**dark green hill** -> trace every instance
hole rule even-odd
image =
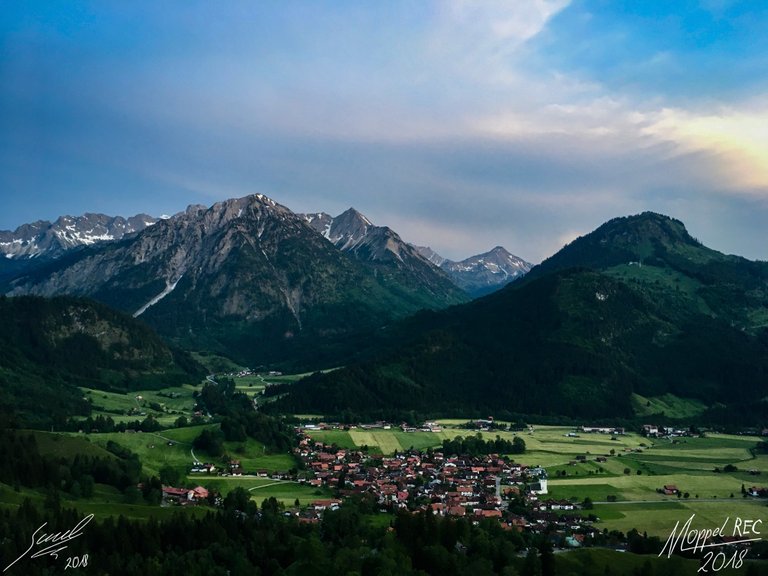
[[[275,405],[285,410],[372,413],[375,409],[448,413],[484,411],[594,418],[633,416],[632,392],[651,397],[667,393],[700,400],[712,408],[707,416],[725,418],[737,413],[744,419],[758,420],[768,414],[763,398],[768,397],[768,332],[758,324],[765,311],[765,264],[723,255],[699,245],[678,221],[651,213],[634,217],[614,220],[573,243],[530,273],[528,278],[486,298],[442,312],[418,315],[390,331],[389,350],[377,361],[310,378],[299,383]]]
[[[529,281],[555,271],[575,267],[585,267],[605,272],[646,292],[653,298],[660,298],[666,301],[672,296],[678,306],[684,306],[692,311],[719,318],[752,332],[768,326],[768,263],[748,260],[738,256],[726,255],[706,247],[690,236],[682,222],[663,215],[647,212],[639,215],[614,219],[604,224],[591,233],[574,241],[532,270],[527,277]]]
[[[0,414],[28,425],[38,425],[62,419],[74,414],[87,415],[91,409],[76,386],[110,389],[143,389],[199,380],[205,371],[186,354],[172,350],[146,325],[97,303],[75,298],[0,297]]]

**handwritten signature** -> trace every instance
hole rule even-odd
[[[3,570],[5,572],[22,559],[28,555],[37,547],[44,546],[33,553],[28,557],[33,558],[48,556],[58,559],[59,552],[66,549],[70,541],[82,536],[82,532],[87,524],[93,519],[94,515],[90,514],[84,518],[73,528],[64,532],[50,533],[40,533],[46,526],[47,522],[40,526],[32,535],[32,541],[29,548]]]

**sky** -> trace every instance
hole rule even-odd
[[[686,0],[345,1],[157,1],[0,0],[0,229],[12,229],[26,222],[92,212],[127,216],[142,212],[156,216],[259,192],[298,212],[339,213],[352,205],[377,224],[390,226],[409,242],[430,246],[448,258],[461,259],[499,245],[534,263],[611,218],[650,210],[677,217],[700,241],[720,251],[768,261],[768,7],[766,1]]]

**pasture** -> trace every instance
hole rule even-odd
[[[143,390],[124,393],[110,392],[86,388],[80,388],[84,396],[92,404],[93,416],[101,415],[110,417],[116,422],[142,420],[149,415],[154,416],[163,426],[172,426],[176,419],[183,415],[189,418],[193,414],[195,402],[193,394],[201,386],[186,385],[177,387],[166,388],[159,390]]]
[[[484,439],[492,439],[497,436],[510,441],[517,435],[525,440],[527,448],[525,463],[553,466],[567,463],[580,454],[591,454],[596,455],[609,454],[611,449],[615,451],[633,450],[644,445],[646,441],[641,436],[634,434],[619,436],[613,442],[610,436],[599,434],[583,434],[576,438],[566,437],[566,434],[573,431],[573,427],[535,427],[533,433],[526,432],[492,431],[482,432]],[[440,432],[404,432],[398,428],[387,430],[379,428],[370,429],[354,428],[347,430],[336,429],[330,430],[308,430],[307,432],[313,439],[330,444],[335,444],[341,448],[352,448],[367,445],[371,451],[378,451],[385,455],[411,448],[424,450],[441,446],[444,439],[452,439],[458,436],[477,435],[476,431],[454,427],[467,421],[461,420],[442,421],[438,422],[444,426]]]
[[[143,473],[149,475],[157,475],[163,466],[172,466],[187,474],[194,460],[213,462],[219,469],[222,465],[222,457],[215,458],[205,452],[193,449],[192,445],[195,438],[206,428],[214,428],[218,425],[203,425],[164,430],[157,433],[140,432],[130,433],[97,433],[76,436],[88,440],[96,446],[105,447],[110,440],[115,442],[137,454],[141,460]],[[262,443],[249,439],[244,442],[224,442],[225,454],[230,458],[239,460],[245,471],[253,471],[263,469],[269,472],[286,471],[297,465],[290,454],[267,454]],[[191,482],[208,476],[196,474],[188,474]]]
[[[693,514],[694,518],[691,524],[692,528],[712,529],[725,525],[725,535],[734,535],[736,519],[747,520],[762,520],[762,527],[768,525],[768,510],[764,502],[748,499],[737,498],[733,500],[728,499],[703,501],[693,500],[658,502],[644,502],[609,504],[597,504],[591,512],[600,518],[599,527],[626,532],[634,528],[641,532],[666,540],[678,522],[681,527]]]

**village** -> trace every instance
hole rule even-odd
[[[303,505],[286,506],[284,513],[302,523],[319,524],[325,511],[338,509],[349,498],[364,498],[382,513],[408,512],[413,513],[427,512],[439,516],[464,519],[474,523],[496,521],[503,529],[546,535],[557,548],[577,548],[605,541],[606,533],[593,525],[600,520],[591,511],[592,501],[554,498],[549,495],[547,470],[540,466],[530,466],[498,453],[468,455],[448,453],[442,447],[423,450],[410,448],[387,456],[367,447],[345,448],[312,437],[319,431],[362,429],[398,429],[402,432],[440,432],[439,423],[427,422],[417,425],[376,422],[368,424],[346,425],[338,423],[303,424],[296,428],[296,443],[292,451],[298,466],[290,471],[268,471],[264,469],[244,469],[239,460],[228,459],[217,464],[195,462],[189,473],[236,477],[263,477],[279,482],[290,482],[315,488],[318,498]],[[187,505],[218,501],[202,486],[186,489],[163,486],[164,503]],[[612,440],[626,433],[623,428],[583,425],[563,435],[571,437],[592,434],[609,436]],[[690,431],[645,424],[639,431],[642,436],[675,438],[690,435]],[[469,421],[460,427],[476,432],[493,431],[499,424],[490,419]],[[688,493],[673,484],[659,485],[656,491],[667,496],[688,499]],[[590,456],[596,463],[605,463],[607,458],[619,456],[617,450]],[[749,497],[766,497],[765,489],[752,486],[742,491]],[[582,462],[585,456],[578,456],[568,464]],[[523,428],[533,434],[533,426]],[[623,451],[643,451],[625,447]]]
[[[408,450],[389,456],[369,454],[359,450],[342,449],[314,440],[303,432],[294,453],[305,464],[307,475],[299,480],[313,486],[333,489],[339,498],[318,500],[297,513],[301,522],[318,523],[324,510],[339,508],[344,498],[357,496],[374,498],[381,512],[409,511],[414,513],[430,511],[434,515],[468,519],[475,523],[485,519],[497,520],[503,529],[552,534],[562,546],[577,547],[601,531],[592,527],[592,520],[568,512],[581,508],[574,501],[547,499],[547,473],[544,468],[527,466],[497,454],[474,456],[447,455],[439,450]]]

